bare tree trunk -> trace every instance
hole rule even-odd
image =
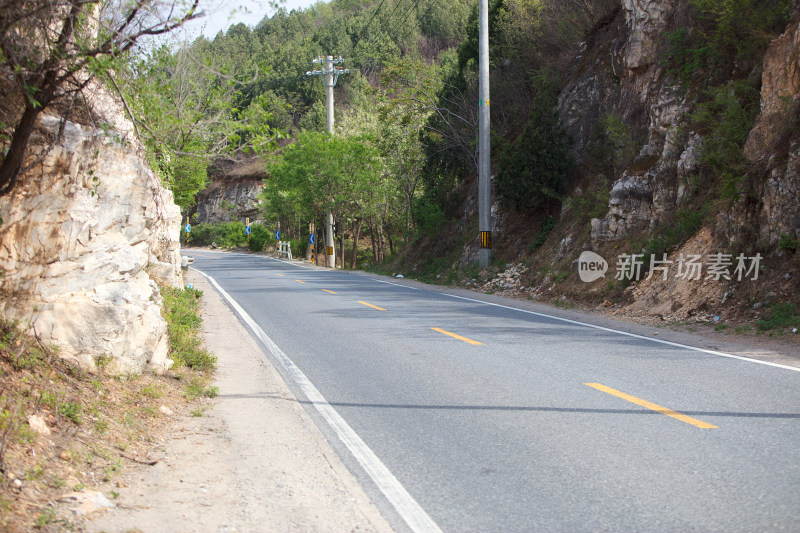
[[[34,128],[36,120],[42,108],[35,108],[31,106],[27,106],[13,134],[9,149],[0,167],[0,197],[9,193],[15,185],[21,168],[23,163],[29,140]]]
[[[372,220],[370,220],[369,225],[370,237],[372,246],[373,256],[375,263],[379,263],[378,256],[378,252],[377,248],[375,232],[375,228],[374,224]]]
[[[342,233],[339,238],[340,244],[339,249],[340,247],[340,251],[339,255],[341,259],[341,268],[344,270],[346,266],[345,258],[344,254],[345,246],[344,230],[342,227]]]
[[[350,266],[351,269],[355,269],[357,260],[357,247],[363,221],[360,219],[353,224],[353,244],[351,261]]]

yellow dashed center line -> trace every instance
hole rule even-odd
[[[430,329],[457,339],[470,344],[477,345],[482,345],[483,343],[467,338],[445,330],[438,328],[432,327]]]
[[[382,308],[366,302],[362,301],[359,301],[357,302],[361,304],[381,311],[386,311],[386,309]]]
[[[299,280],[294,280],[297,282],[303,284],[307,283],[306,282]]]
[[[329,290],[325,289],[321,289],[322,291],[332,294],[337,294],[339,293]]]
[[[702,429],[718,428],[718,426],[713,425],[650,402],[627,394],[622,392],[598,383],[584,383],[588,386],[600,391],[607,393],[651,410],[668,416]]]

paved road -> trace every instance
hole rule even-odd
[[[728,357],[510,308],[395,284],[363,275],[315,269],[263,257],[191,250],[195,268],[213,278],[264,335],[265,351],[274,359],[342,455],[398,530],[489,531],[800,531],[800,371]],[[398,485],[383,483],[387,473],[372,463],[392,473]],[[338,420],[358,436],[342,433]]]

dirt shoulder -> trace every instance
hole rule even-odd
[[[115,480],[116,506],[87,523],[87,531],[127,532],[294,531],[300,532],[337,531],[388,532],[392,530],[333,450],[248,333],[212,287],[198,273],[190,271],[187,279],[204,293],[203,334],[207,347],[219,358],[215,386],[219,388],[218,396],[193,413],[177,414],[173,429],[151,453],[155,466],[143,465],[128,469]]]

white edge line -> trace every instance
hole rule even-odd
[[[391,472],[329,403],[305,375],[293,362],[269,337],[232,297],[210,276],[199,270],[192,269],[204,276],[229,303],[257,336],[261,340],[289,374],[295,383],[341,440],[411,529],[416,532],[441,533],[441,529],[411,495],[407,491]]]
[[[652,342],[728,358],[740,360],[783,369],[800,372],[800,368],[790,366],[712,350],[665,340],[652,338],[641,335],[574,320],[499,304],[451,294],[444,292],[436,292],[436,294],[441,294],[449,297],[501,308],[582,326]],[[378,282],[414,290],[424,290],[414,287],[410,287],[400,284],[373,278],[369,278]]]

